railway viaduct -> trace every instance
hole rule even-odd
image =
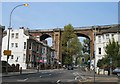
[[[51,37],[52,39],[52,47],[56,50],[57,60],[62,62],[62,54],[61,50],[62,44],[61,46],[62,42],[61,44],[62,35],[62,32],[65,30],[62,28],[55,28],[53,29],[45,29],[45,30],[43,29],[39,30],[41,29],[33,30],[29,30],[29,33],[36,37],[36,39],[40,40],[41,41],[47,39],[45,38]],[[104,25],[102,26],[95,26],[81,27],[74,27],[74,32],[78,37],[80,36],[85,37],[89,39],[90,47],[89,45],[90,49],[90,58],[93,59],[94,59],[94,46],[95,36],[97,33],[101,33],[100,32],[113,27],[117,25]]]

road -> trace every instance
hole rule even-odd
[[[93,72],[88,72],[90,71],[86,72],[81,70],[82,69],[67,70],[62,70],[64,69],[60,70],[59,69],[57,70],[50,70],[40,71],[37,73],[27,74],[15,76],[3,77],[2,80],[3,84],[7,84],[4,82],[16,82],[20,83],[35,82],[42,84],[46,83],[48,84],[52,83],[54,84],[69,83],[67,84],[71,83],[75,83],[78,84],[78,83],[83,81],[92,82],[94,81],[94,76]],[[116,82],[117,81],[117,77],[115,76],[107,76],[103,75],[103,76],[96,75],[96,80],[97,82],[101,82],[102,80],[105,81],[103,80],[104,78],[106,82],[107,79],[109,83],[111,79],[112,82]]]

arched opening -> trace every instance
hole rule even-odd
[[[85,35],[86,34],[76,33],[76,35],[77,35],[79,40],[82,45],[82,53],[79,59],[80,63],[81,68],[82,67],[86,66],[90,68],[91,63],[90,65],[91,60],[90,53],[90,40],[89,36]],[[84,62],[83,60],[84,58]]]
[[[40,41],[42,41],[49,37],[51,37],[51,36],[47,34],[42,34],[44,35],[40,36]]]
[[[40,36],[40,41],[42,41],[46,42],[47,45],[51,47],[52,45],[52,37],[51,36],[47,34],[42,34],[44,35]]]

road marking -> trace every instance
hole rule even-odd
[[[57,84],[59,84],[61,81],[62,80],[57,80]]]
[[[79,73],[78,72],[74,72],[73,75],[75,76],[79,76]]]
[[[21,80],[22,79],[16,80],[20,82],[21,81],[21,82],[24,81],[28,80],[28,78],[22,80]]]
[[[74,78],[76,79],[74,80],[76,80],[80,77],[78,76]]]

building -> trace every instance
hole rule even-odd
[[[9,56],[8,62],[11,66],[12,64],[16,65],[19,64],[20,67],[22,67],[22,69],[26,69],[31,68],[36,69],[38,65],[39,66],[41,64],[47,64],[45,65],[50,64],[47,62],[51,61],[48,59],[51,59],[51,52],[55,50],[50,49],[52,48],[50,47],[46,44],[34,38],[35,37],[29,34],[29,30],[24,28],[25,27],[22,27],[18,29],[10,29],[10,35],[9,46],[9,50],[13,51],[12,52],[12,54],[13,55]],[[8,46],[6,42],[8,42],[8,34],[9,30],[8,29],[6,35],[4,35],[3,39],[2,52],[5,50],[7,50],[7,46]],[[1,59],[5,61],[7,61],[7,56],[4,55],[4,53],[2,53],[2,55]]]
[[[3,32],[5,28],[5,26],[1,26],[0,24],[0,62],[1,60],[1,54],[2,42]]]
[[[110,41],[108,40],[112,40],[114,38],[116,42],[117,40],[120,44],[120,25],[117,25],[115,26],[103,31],[97,32],[96,35],[95,48],[96,52],[95,53],[95,66],[97,67],[98,60],[103,58],[105,55],[105,50],[106,44]]]
[[[15,64],[15,65],[18,64],[24,69],[26,69],[26,58],[25,60],[26,56],[26,52],[27,44],[27,39],[29,39],[29,36],[27,32],[26,33],[27,29],[25,29],[22,27],[19,29],[10,29],[10,35],[9,46],[9,50],[13,51],[12,52],[11,54],[13,55],[9,56],[8,61],[8,62],[10,65]],[[3,52],[5,51],[3,50],[7,50],[8,42],[7,44],[8,40],[8,34],[9,30],[7,30],[7,34],[3,37],[3,41],[1,42],[3,43],[2,48],[2,52]],[[4,53],[2,53],[2,54],[1,60],[7,61],[7,56],[4,55]]]
[[[42,67],[40,66],[44,67],[44,68],[53,63],[54,60],[51,60],[55,58],[55,53],[54,55],[55,50],[50,47],[45,43],[41,41],[39,41],[32,37],[30,37],[27,41],[28,45],[27,46],[27,51],[26,58],[27,68],[35,68],[38,66]]]

